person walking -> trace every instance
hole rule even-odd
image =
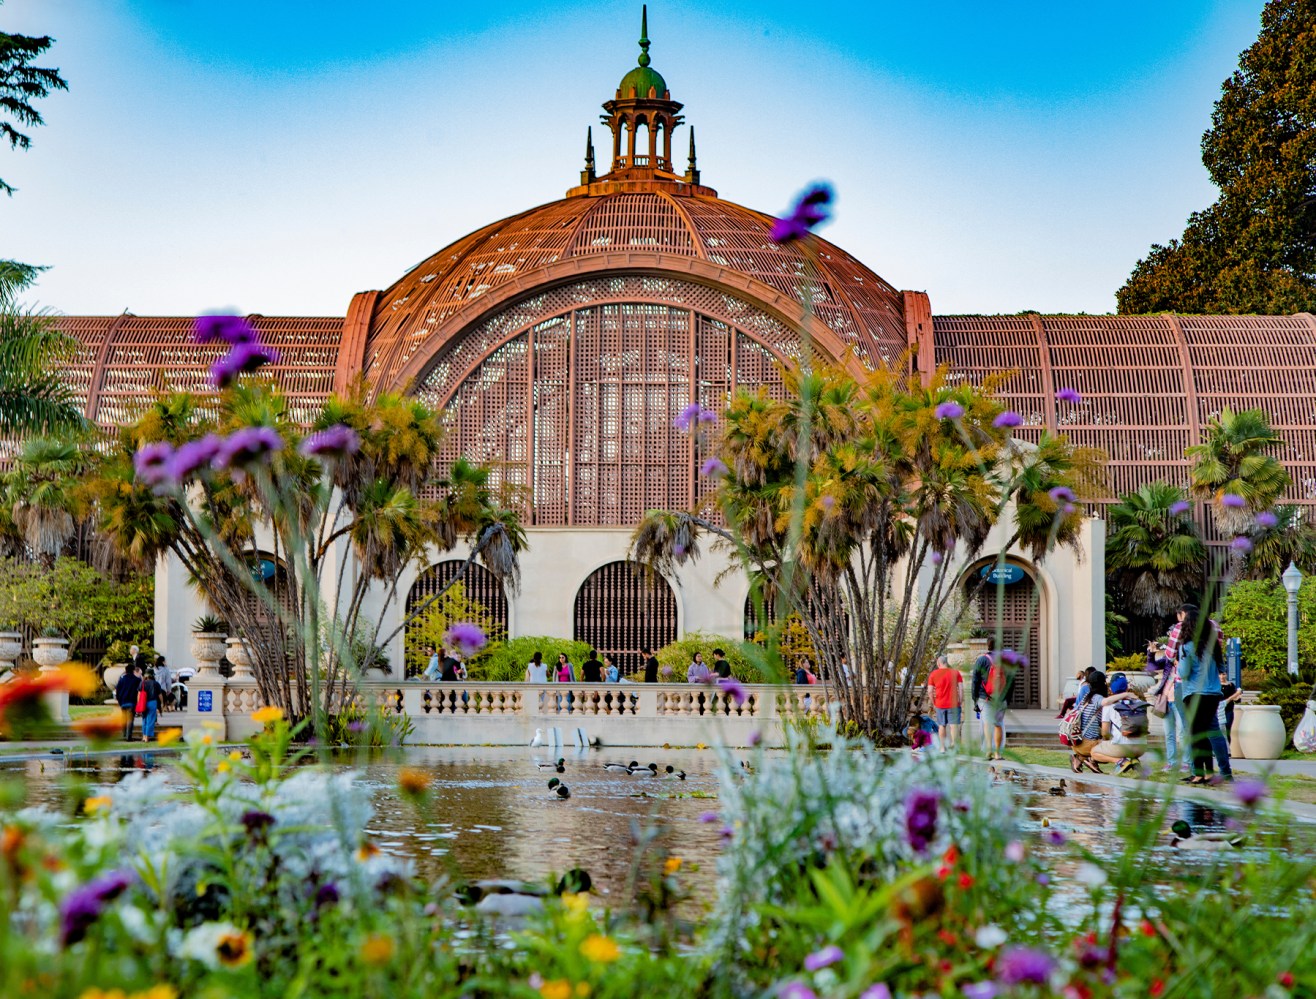
[[[145,695],[145,708],[142,727],[142,742],[150,742],[155,738],[158,715],[164,692],[156,678],[155,670],[148,668],[142,680],[142,690]]]
[[[1191,744],[1193,774],[1187,781],[1196,786],[1215,782],[1210,772],[1213,754],[1220,771],[1220,779],[1231,783],[1233,779],[1227,742],[1217,723],[1217,711],[1221,698],[1220,678],[1213,660],[1216,647],[1215,627],[1213,621],[1202,622],[1195,607],[1182,612],[1179,635],[1177,674],[1181,682]]]
[[[644,683],[658,683],[659,662],[657,658],[649,647],[646,646],[641,648],[641,656],[643,657],[644,669]]]
[[[1176,665],[1167,655],[1168,644],[1160,645],[1149,641],[1147,648],[1147,671],[1159,673],[1159,679],[1148,694],[1164,711],[1164,772],[1188,771],[1190,767],[1190,739],[1183,704],[1182,686],[1178,679]]]
[[[424,654],[427,658],[427,665],[419,679],[431,682],[438,681],[441,675],[442,668],[440,658],[433,644],[424,647]]]
[[[162,694],[160,702],[160,711],[169,711],[173,697],[173,687],[174,679],[173,674],[163,655],[157,655],[155,667],[155,678],[161,689]]]
[[[124,726],[123,737],[125,741],[132,741],[136,715],[136,706],[137,696],[141,686],[141,679],[138,666],[134,662],[130,662],[116,684],[115,691],[115,699],[120,708],[124,718]]]
[[[976,713],[982,722],[982,741],[990,760],[1003,760],[1005,699],[1008,695],[1008,684],[1003,670],[999,667],[991,654],[985,653],[976,660],[972,677],[973,685],[972,694]]]
[[[962,691],[963,679],[959,670],[950,667],[945,654],[937,656],[935,667],[929,675],[927,686],[928,695],[933,707],[942,749],[952,749],[957,742],[959,727],[962,723]]]

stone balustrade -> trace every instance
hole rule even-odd
[[[520,745],[529,744],[537,731],[551,745],[554,728],[564,745],[574,745],[579,727],[586,738],[613,746],[656,746],[722,742],[734,746],[747,746],[757,737],[770,746],[783,742],[783,720],[826,716],[830,707],[827,691],[820,686],[747,685],[745,702],[738,704],[730,694],[713,686],[682,684],[529,684],[525,683],[365,681],[359,684],[356,703],[363,708],[376,708],[406,716],[413,725],[412,744]],[[208,721],[223,724],[222,737],[240,740],[257,728],[249,716],[264,704],[252,679],[197,677],[190,684],[188,710],[167,715],[161,722],[193,729]]]

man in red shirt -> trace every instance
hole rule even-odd
[[[956,742],[962,719],[962,676],[959,671],[950,667],[945,656],[939,655],[934,670],[929,674],[927,688],[934,711],[942,747],[949,750]]]

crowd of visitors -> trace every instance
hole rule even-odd
[[[148,658],[136,644],[129,648],[130,659],[115,686],[114,699],[120,709],[124,721],[123,738],[127,741],[133,741],[135,724],[139,715],[142,720],[142,742],[150,742],[156,738],[157,724],[160,713],[171,710],[186,708],[187,686],[186,681],[191,671],[186,676],[176,675],[167,664],[164,656],[156,656],[153,664],[148,663]]]

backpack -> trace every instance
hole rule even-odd
[[[1120,730],[1123,736],[1128,739],[1141,738],[1146,736],[1149,730],[1148,710],[1149,704],[1144,701],[1133,701],[1125,700],[1117,702],[1114,706],[1119,716]]]
[[[990,655],[981,655],[975,662],[972,675],[972,699],[976,702],[984,698],[985,692],[985,684],[993,663]]]
[[[1059,739],[1063,745],[1072,746],[1082,741],[1082,722],[1081,709],[1076,705],[1061,721],[1059,727]]]

